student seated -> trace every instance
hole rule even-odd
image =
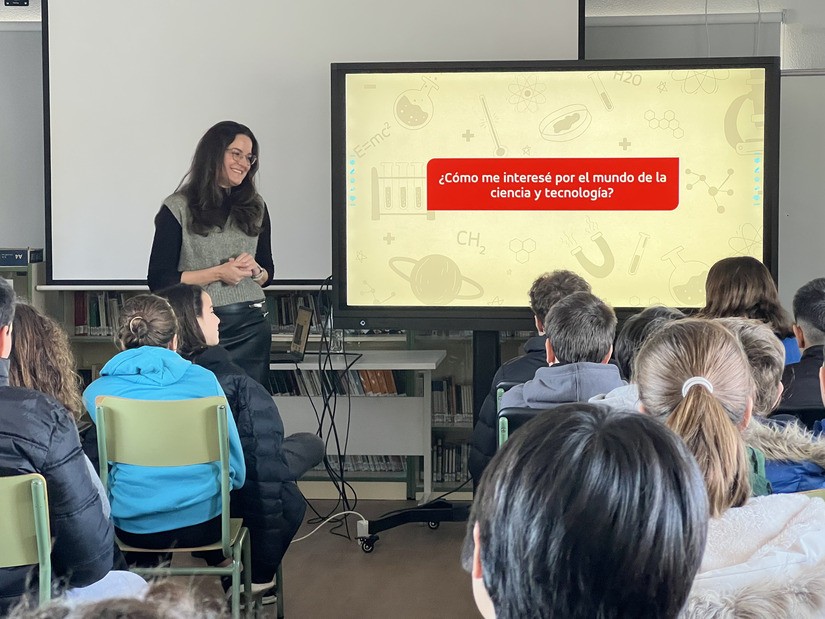
[[[777,287],[770,273],[763,263],[751,256],[737,256],[723,259],[717,262],[709,269],[706,281],[706,305],[699,313],[700,317],[711,318],[738,317],[756,319],[768,324],[774,333],[782,342],[786,352],[786,365],[796,363],[800,360],[801,354],[792,330],[790,321],[780,302]]]
[[[798,290],[793,299],[794,323],[792,327],[802,355],[799,363],[787,366],[782,377],[784,389],[779,409],[822,408],[819,390],[819,369],[823,364],[823,344],[825,344],[825,278],[817,278],[807,283]]]
[[[544,322],[548,312],[557,301],[575,292],[590,292],[590,285],[579,275],[567,270],[557,270],[550,273],[544,273],[534,281],[529,291],[530,305],[538,335],[531,338],[524,344],[524,354],[508,361],[501,366],[494,375],[489,392],[480,409],[478,419],[472,434],[468,467],[476,487],[485,467],[496,451],[498,443],[497,400],[497,387],[499,383],[506,382],[524,383],[532,378],[538,368],[547,367],[546,341],[544,327]]]
[[[628,380],[629,384],[618,387],[606,394],[600,394],[589,399],[590,402],[602,404],[611,408],[626,410],[639,410],[638,389],[632,374],[633,360],[644,342],[650,335],[669,322],[684,317],[683,313],[677,309],[663,306],[651,306],[628,318],[617,335],[613,355],[623,377]]]
[[[753,406],[753,379],[745,353],[734,335],[717,321],[690,318],[671,323],[647,340],[636,358],[636,371],[643,411],[660,420],[682,437],[700,465],[708,492],[711,519],[705,553],[684,612],[686,617],[821,617],[825,611],[825,534],[825,500],[794,494],[777,494],[751,498],[751,465],[741,431],[748,426]]]
[[[501,407],[523,407],[543,409],[571,402],[583,402],[596,395],[607,393],[625,384],[616,365],[609,364],[616,325],[616,317],[612,309],[594,295],[584,292],[578,292],[570,295],[556,303],[548,313],[545,323],[547,361],[551,367],[538,368],[533,378],[522,385],[514,386],[503,395],[501,402]]]
[[[782,392],[781,378],[784,367],[784,348],[767,325],[758,321],[738,318],[717,319],[738,338],[748,358],[755,387],[753,398],[753,419],[743,434],[751,459],[758,461],[761,474],[770,485],[771,492],[782,493],[801,492],[825,487],[825,441],[816,440],[800,423],[774,422],[769,416],[779,402]],[[752,495],[768,494],[752,488]]]
[[[232,362],[227,352],[219,344],[219,318],[213,313],[211,297],[199,285],[179,284],[161,293],[172,305],[179,322],[178,352],[186,359],[213,372],[224,390],[237,424],[246,462],[246,483],[232,494],[232,515],[243,519],[250,532],[252,545],[255,550],[252,555],[252,585],[271,584],[276,571],[303,519],[307,504],[296,483],[307,471],[324,459],[324,443],[318,436],[308,433],[297,433],[284,438],[284,426],[274,401],[265,388],[247,375],[242,368]],[[263,603],[275,601],[274,595],[263,595]]]
[[[9,357],[9,385],[29,388],[49,395],[65,407],[74,418],[81,440],[81,447],[86,451],[84,443],[84,430],[95,427],[89,415],[85,413],[81,396],[82,382],[76,370],[76,364],[67,334],[57,322],[26,303],[17,303],[13,322],[14,346]],[[104,514],[110,517],[110,504],[99,478],[98,468],[84,454],[84,459],[90,472],[90,476],[101,497]],[[120,551],[116,550],[116,559],[122,559]],[[96,443],[93,450],[96,457],[97,449]],[[96,433],[92,431],[92,437],[96,439]]]
[[[528,422],[503,445],[484,472],[473,506],[463,556],[464,567],[472,573],[474,593],[479,610],[486,619],[576,618],[631,619],[646,617],[675,619],[683,606],[700,563],[705,544],[708,513],[707,500],[700,471],[682,441],[659,422],[633,412],[612,412],[598,405],[580,403],[561,406]]]
[[[214,463],[180,467],[146,467],[114,463],[111,469],[109,490],[117,536],[124,543],[138,547],[159,549],[175,546],[196,546],[214,542],[221,538],[220,487],[216,482]],[[118,338],[121,351],[102,367],[99,378],[90,384],[83,394],[85,408],[96,422],[96,398],[107,395],[140,400],[178,400],[225,395],[214,374],[177,355],[178,323],[172,308],[165,299],[147,293],[127,300],[122,307]],[[245,464],[237,427],[233,415],[228,415],[228,427],[230,450],[230,484],[233,489],[241,488],[245,478]],[[203,554],[209,565],[219,565],[225,561],[221,550]],[[136,557],[126,557],[142,565],[156,563],[158,559],[150,554],[135,553]]]
[[[125,594],[128,589],[146,587],[135,574],[127,574],[124,587],[119,572],[111,572],[121,554],[115,550],[113,527],[104,513],[103,504],[90,475],[86,460],[81,449],[76,425],[72,414],[54,398],[31,389],[9,385],[9,357],[13,347],[13,322],[15,310],[15,295],[10,285],[0,277],[0,477],[38,472],[46,479],[51,534],[53,541],[51,554],[52,574],[56,590],[63,587],[76,590],[81,595],[87,590],[109,591],[111,595]],[[32,566],[0,568],[0,616],[27,593],[37,599],[37,577],[32,577]],[[30,582],[34,588],[26,591]]]

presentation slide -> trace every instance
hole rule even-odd
[[[643,307],[651,304],[702,307],[707,270],[716,260],[737,254],[763,258],[763,155],[765,135],[765,68],[701,68],[678,69],[403,72],[356,72],[345,74],[346,204],[346,304],[352,306],[525,307],[530,283],[542,272],[565,268],[585,276],[597,294],[616,307]]]

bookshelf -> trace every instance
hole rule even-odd
[[[444,360],[447,354],[445,350],[399,350],[391,351],[363,350],[357,359],[352,355],[332,355],[324,366],[339,373],[348,369],[358,372],[404,372],[411,376],[405,384],[406,394],[362,395],[339,396],[335,404],[334,416],[339,436],[344,436],[349,421],[349,437],[346,453],[362,456],[419,456],[423,458],[423,490],[416,497],[424,501],[433,493],[432,452],[432,374]],[[322,413],[323,403],[319,396],[294,396],[274,395],[286,428],[291,432],[315,432],[318,426],[316,412]],[[351,481],[379,481],[396,485],[394,492],[404,491],[406,497],[409,476],[402,472],[376,471],[353,472],[347,478]],[[321,359],[315,355],[308,355],[303,362],[295,364],[274,364],[270,367],[276,371],[294,371],[302,374],[318,370]],[[312,480],[302,483],[311,496],[324,496],[318,485],[332,485],[327,482]],[[329,412],[324,417],[322,425],[324,436],[329,436],[331,429]],[[336,454],[335,446],[330,442],[327,449],[328,454]],[[365,498],[372,495],[368,488],[358,495]]]

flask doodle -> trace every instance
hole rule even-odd
[[[398,275],[409,282],[413,293],[418,300],[427,305],[445,305],[456,299],[473,299],[481,297],[484,291],[481,285],[474,281],[463,276],[458,265],[446,255],[431,254],[418,260],[407,257],[394,257],[389,260],[389,267]],[[461,295],[461,290],[465,284],[475,288]],[[399,265],[412,265],[409,272],[404,271]]]
[[[597,278],[603,278],[608,276],[613,270],[615,266],[615,259],[612,250],[603,236],[601,232],[596,232],[591,238],[602,255],[602,262],[599,264],[589,259],[584,253],[581,245],[574,248],[571,253],[588,273]]]
[[[661,257],[661,261],[669,261],[673,267],[673,271],[670,276],[669,283],[671,293],[676,301],[688,306],[697,307],[705,303],[705,282],[709,268],[706,264],[696,260],[686,261],[680,254],[684,250],[684,246],[678,246]]]
[[[403,128],[414,130],[422,128],[430,122],[434,109],[433,103],[430,94],[433,89],[438,90],[438,85],[428,77],[424,77],[422,86],[418,89],[409,89],[401,93],[397,98],[393,107],[396,120]]]

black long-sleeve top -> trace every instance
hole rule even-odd
[[[149,261],[147,277],[149,289],[155,292],[180,283],[181,273],[178,269],[182,242],[182,227],[168,207],[163,205],[155,218],[155,232]],[[259,266],[267,271],[267,280],[261,283],[262,288],[272,282],[274,274],[274,266],[271,249],[271,223],[266,205],[264,205],[262,228],[256,248],[255,259]],[[230,205],[227,199],[222,206],[228,218]]]

